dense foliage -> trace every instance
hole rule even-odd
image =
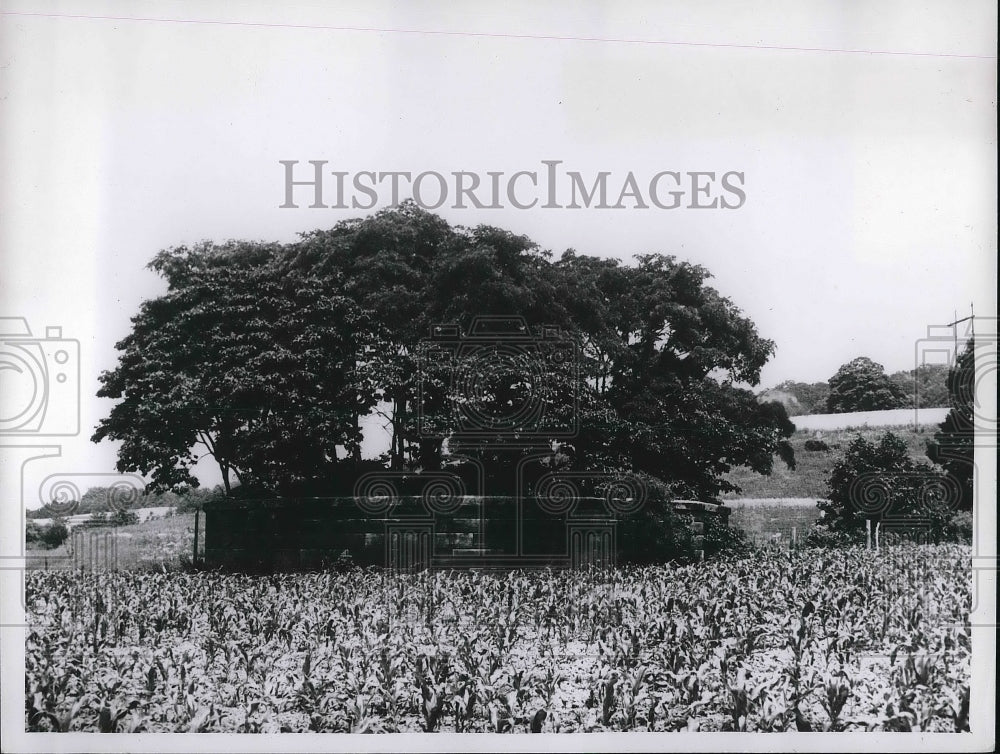
[[[886,375],[883,366],[866,357],[859,357],[841,366],[836,373],[829,381],[829,394],[827,398],[827,412],[832,413],[842,413],[893,409],[908,406],[906,394],[899,386]]]
[[[931,465],[914,460],[904,439],[888,431],[874,441],[859,435],[851,442],[830,473],[827,499],[819,502],[818,507],[822,511],[814,543],[865,542],[866,527],[877,525],[883,533],[895,532],[898,536],[915,537],[919,541],[950,539],[960,536],[952,519],[959,504],[959,491],[954,481]]]
[[[31,521],[27,521],[25,529],[25,539],[27,547],[32,548],[55,549],[64,543],[69,536],[69,530],[63,520],[57,519],[45,525],[41,525]]]
[[[202,453],[215,457],[226,483],[284,496],[323,491],[360,473],[363,417],[381,415],[393,436],[383,464],[393,469],[434,470],[443,464],[475,466],[488,493],[507,494],[522,482],[515,473],[542,473],[531,457],[550,450],[566,472],[643,473],[674,487],[680,496],[709,500],[733,488],[722,475],[737,464],[768,473],[776,452],[791,462],[787,416],[778,404],[761,404],[743,384],[754,384],[774,348],[733,303],[708,285],[709,271],[666,255],[642,255],[632,265],[568,252],[556,259],[527,238],[493,227],[456,228],[409,202],[365,219],[345,221],[288,245],[232,242],[161,251],[149,266],[167,281],[167,294],[144,303],[120,349],[119,365],[102,375],[99,395],[117,401],[92,438],[120,441],[118,468],[152,476],[151,490],[197,484],[190,471]],[[442,346],[440,333],[456,334]]]
[[[954,365],[949,371],[947,383],[951,409],[928,446],[928,456],[930,460],[942,466],[946,472],[957,484],[959,492],[959,509],[966,511],[973,510],[974,492],[974,457],[975,433],[977,426],[975,384],[975,373],[976,349],[974,340],[970,339]]]
[[[32,572],[27,575],[27,603],[32,615],[26,643],[25,726],[30,731],[181,732],[356,732],[409,731],[520,732],[728,730],[735,731],[968,731],[970,660],[971,565],[969,548],[952,545],[865,550],[769,552],[707,566],[662,566],[594,572],[425,573],[414,575],[358,571],[253,577],[213,574]]]
[[[912,370],[900,371],[889,375],[890,380],[896,384],[906,395],[907,405],[919,408],[927,408],[946,407],[950,405],[948,381],[949,368],[942,364],[923,364]]]

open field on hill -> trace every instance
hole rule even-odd
[[[827,478],[834,464],[855,436],[860,435],[871,440],[889,431],[905,439],[913,459],[926,462],[926,442],[933,438],[934,428],[923,428],[919,430],[903,427],[847,430],[821,431],[798,431],[789,439],[795,454],[796,467],[793,471],[775,456],[772,475],[768,476],[758,474],[745,467],[734,468],[725,478],[741,488],[740,492],[726,494],[725,498],[825,498],[827,494]],[[811,451],[805,449],[806,441],[818,438],[828,445],[829,450]]]
[[[855,428],[889,428],[912,431],[914,422],[918,421],[921,429],[932,429],[944,420],[950,410],[948,407],[914,409],[910,407],[900,409],[832,414],[815,414],[794,416],[790,418],[799,430],[813,431],[817,430],[830,431],[845,430]]]
[[[294,732],[458,731],[467,732],[891,730],[950,731],[968,730],[971,584],[970,549],[962,546],[904,546],[874,551],[766,550],[746,560],[601,571],[462,572],[407,575],[373,571],[252,576],[169,572],[30,572],[26,578],[29,625],[26,643],[25,727],[29,730],[154,732],[169,731]]]

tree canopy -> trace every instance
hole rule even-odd
[[[285,245],[235,241],[169,249],[158,253],[149,266],[167,281],[167,293],[143,304],[127,337],[118,344],[119,363],[101,376],[100,395],[117,401],[92,438],[122,441],[117,468],[147,474],[154,490],[196,485],[191,468],[207,452],[219,465],[225,480],[278,494],[298,494],[361,473],[362,418],[374,413],[383,416],[393,438],[382,466],[420,471],[449,465],[480,476],[493,495],[510,482],[512,470],[533,454],[572,471],[641,473],[669,485],[678,495],[711,499],[734,488],[722,478],[733,465],[770,473],[774,452],[793,463],[786,439],[794,430],[780,404],[759,402],[750,389],[775,347],[733,303],[709,285],[709,270],[662,254],[641,255],[631,264],[567,251],[556,259],[529,239],[492,226],[456,227],[408,202],[363,219],[348,220]]]
[[[828,499],[817,503],[822,515],[818,521],[819,531],[839,535],[856,542],[864,540],[866,521],[878,522],[906,536],[939,539],[952,539],[958,536],[953,517],[957,500],[955,485],[936,468],[912,458],[904,439],[890,431],[873,440],[857,435],[834,465],[828,480]]]
[[[949,372],[947,383],[951,409],[928,445],[928,456],[930,460],[942,466],[947,474],[957,483],[959,494],[959,509],[969,511],[973,509],[974,491],[973,487],[975,432],[976,425],[975,410],[975,343],[971,338]]]
[[[905,407],[907,403],[906,393],[886,375],[883,366],[866,357],[859,357],[841,366],[836,373],[829,381],[829,394],[827,398],[827,410],[831,413],[840,413],[881,410]]]

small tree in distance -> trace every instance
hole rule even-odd
[[[859,357],[841,366],[836,373],[829,381],[829,393],[826,406],[829,413],[843,413],[901,408],[907,406],[907,397],[903,390],[887,376],[882,365],[866,357]]]

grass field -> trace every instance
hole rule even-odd
[[[825,431],[798,431],[789,439],[795,454],[796,467],[793,471],[775,456],[772,475],[768,476],[758,474],[745,467],[735,468],[726,476],[727,480],[741,488],[739,492],[726,494],[726,498],[825,498],[827,491],[827,478],[834,464],[842,454],[853,438],[859,435],[871,440],[885,433],[886,428]],[[887,428],[906,440],[913,459],[926,461],[926,443],[934,436],[931,429],[916,430],[904,427]],[[807,451],[804,443],[813,438],[820,439],[830,447],[828,451]]]
[[[31,550],[27,552],[29,570],[64,570],[87,564],[98,564],[102,566],[112,558],[119,568],[129,570],[176,568],[182,555],[192,555],[195,513],[184,513],[127,526],[113,528],[77,529],[61,547],[50,550]],[[203,547],[203,532],[198,538]]]

